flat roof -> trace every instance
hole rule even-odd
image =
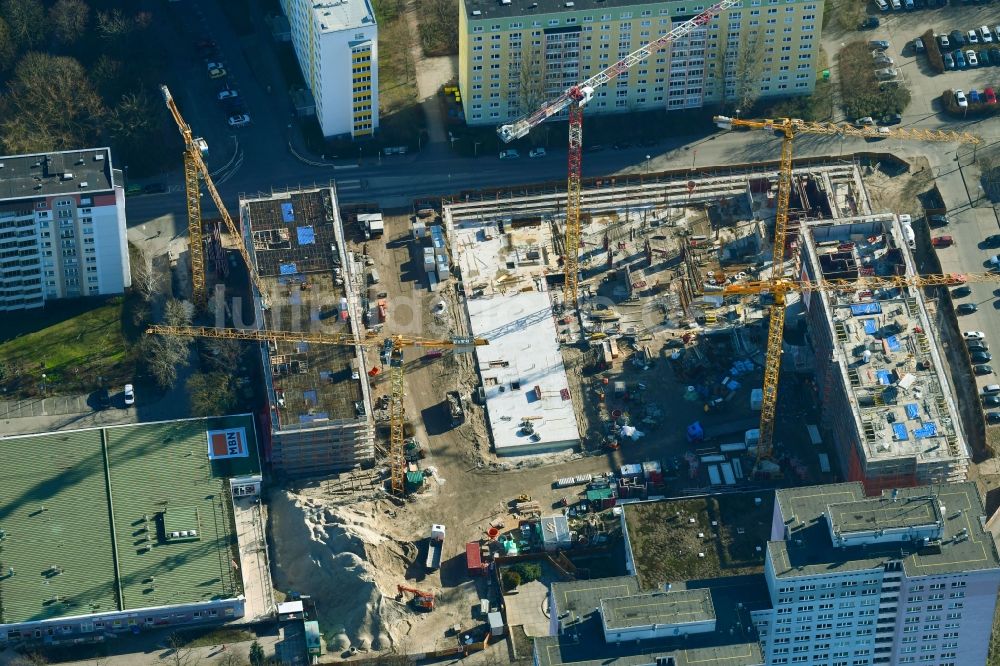
[[[621,629],[658,624],[678,624],[704,622],[714,620],[716,616],[713,608],[709,591],[705,589],[656,592],[602,600],[601,605],[604,622],[608,629]]]
[[[958,416],[920,289],[902,289],[810,294],[807,303],[820,298],[827,311],[835,353],[851,406],[856,410],[855,423],[864,457],[869,464],[910,458],[915,465],[949,465],[962,474],[949,480],[963,480],[969,452],[960,428]],[[868,275],[885,276],[916,273],[906,249],[904,233],[893,214],[810,223],[802,227],[813,270],[823,279],[854,279]]]
[[[543,224],[540,217],[525,226],[508,224],[500,231],[502,215],[498,212],[496,217],[489,219],[463,219],[450,224],[448,230],[454,262],[460,266],[467,292],[476,295],[465,300],[473,336],[489,339],[489,345],[475,349],[486,398],[487,412],[496,452],[501,455],[518,455],[569,448],[578,444],[580,436],[560,347],[560,341],[545,274],[555,266],[556,258],[546,249],[552,246],[549,224]],[[533,432],[528,432],[521,426],[525,419],[531,420]]]
[[[236,540],[227,478],[260,472],[253,415],[232,416],[116,426],[4,438],[0,440],[0,456],[5,460],[0,476],[3,495],[0,499],[0,569],[0,625],[63,617],[231,598],[242,594],[240,578],[230,565],[232,547]],[[209,431],[240,431],[246,457],[209,459]],[[171,530],[190,532],[184,538],[170,538]]]
[[[346,285],[352,273],[347,254],[337,239],[336,226],[340,219],[332,188],[318,188],[241,201],[241,214],[248,223],[255,264],[272,300],[271,307],[264,313],[264,328],[276,330],[302,330],[336,334],[351,334],[351,319],[340,305],[350,298]],[[266,347],[266,369],[272,385],[272,407],[277,417],[272,424],[277,430],[321,427],[340,420],[352,420],[359,417],[356,405],[364,400],[360,379],[352,379],[354,372],[363,373],[357,349],[349,346],[312,344],[304,342],[271,342]]]
[[[606,594],[650,596],[638,593],[638,580],[633,576],[552,584],[552,591],[559,614],[569,611],[570,615],[562,621],[562,631],[558,636],[535,638],[535,654],[540,666],[558,666],[565,664],[584,666],[647,666],[660,657],[673,657],[675,666],[691,666],[708,663],[726,666],[759,666],[764,660],[749,617],[752,611],[769,607],[769,599],[765,577],[761,574],[746,576],[737,576],[673,583],[671,594],[692,592],[697,595],[707,595],[716,617],[716,631],[676,637],[608,644],[605,640],[598,609]]]
[[[876,530],[901,529],[920,526],[935,525],[941,518],[939,505],[932,497],[924,496],[898,501],[885,501],[879,498],[867,498],[863,500],[838,503],[829,505],[827,512],[833,529],[837,532],[846,533]]]
[[[320,28],[321,32],[332,32],[363,27],[371,27],[376,25],[375,13],[369,0],[310,0],[312,5],[312,12],[314,19]]]
[[[0,201],[35,198],[63,194],[89,194],[110,191],[114,188],[110,149],[105,147],[80,150],[57,151],[0,157]]]
[[[768,548],[777,576],[794,577],[875,568],[890,560],[902,560],[905,572],[909,577],[1000,568],[1000,559],[992,535],[984,529],[980,519],[986,513],[976,485],[971,482],[928,485],[896,490],[896,501],[892,502],[892,491],[887,490],[879,497],[866,499],[861,482],[846,483],[778,490],[776,494],[781,518],[789,532],[789,540],[769,542]],[[857,504],[871,509],[881,508],[888,525],[913,524],[906,515],[911,507],[920,522],[926,518],[929,502],[935,502],[943,523],[943,538],[928,543],[904,540],[864,546],[833,547],[826,515],[827,507]]]
[[[508,5],[494,0],[464,0],[468,20],[479,20],[505,18],[537,14],[570,13],[605,10],[611,7],[631,7],[641,5],[654,5],[660,8],[664,3],[656,3],[649,0],[575,0],[573,6],[567,8],[565,0],[512,0]],[[677,20],[685,20],[696,15],[691,5],[681,2],[676,2],[669,13]],[[600,17],[596,14],[595,19]]]

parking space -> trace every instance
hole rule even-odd
[[[929,7],[921,7],[918,1],[916,9],[880,12],[875,3],[871,2],[870,15],[879,18],[879,28],[856,33],[858,39],[872,40],[883,39],[890,41],[890,47],[886,52],[911,90],[913,100],[904,113],[904,124],[919,123],[923,126],[953,123],[953,119],[941,115],[938,100],[945,89],[982,90],[988,87],[1000,90],[1000,64],[948,71],[940,75],[931,70],[925,54],[916,52],[912,41],[930,28],[937,34],[947,34],[957,30],[964,34],[983,25],[989,26],[993,42],[987,46],[999,46],[993,27],[1000,27],[1000,3],[988,4],[951,4],[939,8],[934,0],[930,0]],[[984,45],[977,43],[970,48],[978,50]],[[942,51],[953,52],[957,47],[950,47]],[[966,51],[971,47],[966,44],[961,50]]]

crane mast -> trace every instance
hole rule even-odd
[[[775,299],[769,310],[768,344],[765,362],[759,438],[755,473],[762,473],[761,462],[770,460],[773,455],[773,441],[787,292],[798,290],[835,291],[878,287],[925,286],[958,284],[964,281],[983,281],[998,279],[987,275],[955,275],[864,277],[854,280],[830,280],[802,283],[786,279],[783,274],[784,255],[792,175],[792,143],[797,134],[837,135],[870,138],[898,138],[940,142],[981,143],[979,137],[966,133],[869,127],[859,128],[844,124],[818,123],[788,118],[757,120],[736,119],[724,116],[715,116],[713,120],[720,128],[729,130],[735,127],[770,130],[782,135],[781,157],[779,166],[773,253],[772,275],[770,280],[728,286],[723,290],[726,294],[770,293]]]
[[[184,120],[167,86],[161,85],[160,90],[166,104],[181,134],[185,144],[184,161],[185,186],[188,216],[190,249],[192,269],[192,301],[201,309],[207,301],[205,284],[204,259],[199,175],[203,181],[228,231],[237,240],[236,244],[246,266],[252,283],[260,295],[265,308],[267,307],[268,295],[264,284],[253,263],[240,232],[229,213],[216,187],[202,156],[201,139],[195,138],[189,124]]]
[[[684,37],[695,29],[708,23],[726,9],[738,4],[743,0],[722,0],[696,16],[682,23],[666,34],[650,42],[593,76],[566,89],[559,97],[544,104],[538,109],[519,118],[512,123],[500,126],[497,130],[500,139],[506,143],[527,135],[531,129],[568,108],[569,120],[567,195],[563,261],[565,277],[563,296],[565,304],[575,308],[578,301],[578,271],[580,236],[580,211],[581,205],[583,108],[593,97],[595,89],[606,84],[675,40]]]

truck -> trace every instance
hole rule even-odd
[[[446,394],[446,403],[452,427],[456,427],[464,423],[465,417],[461,401],[460,394],[456,391],[448,391]]]
[[[441,563],[443,547],[446,533],[445,525],[433,524],[431,526],[425,563],[427,571],[431,572],[439,569]]]
[[[359,213],[357,217],[358,222],[361,227],[366,239],[376,238],[383,235],[384,231],[384,223],[382,213]]]

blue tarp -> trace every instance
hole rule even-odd
[[[294,221],[294,214],[293,205],[290,203],[282,203],[281,206],[282,218],[284,222],[289,223]]]
[[[320,420],[324,420],[328,419],[328,412],[318,412],[313,414],[307,414],[299,415],[299,419],[300,423],[308,423]]]
[[[284,263],[279,265],[279,271],[281,275],[289,275],[297,273],[297,267],[295,263]]]
[[[887,370],[877,370],[876,373],[879,383],[883,385],[887,385],[891,384],[891,373]]]
[[[901,346],[899,340],[898,336],[893,335],[886,338],[886,343],[890,350],[894,352],[899,350]]]
[[[875,302],[865,303],[853,304],[850,306],[853,315],[857,316],[879,314],[881,313],[881,307],[879,303]]]
[[[893,427],[894,435],[896,440],[908,440],[908,436],[905,424],[894,424]]]
[[[298,290],[292,290],[289,295],[290,299],[290,303],[294,305],[299,305],[302,301],[301,296],[301,292]]]
[[[919,413],[919,406],[914,403],[904,405],[908,418],[916,418]]]
[[[309,348],[309,343],[307,342],[301,341],[296,343],[296,349],[298,353],[303,353],[307,352]]]
[[[312,226],[301,226],[296,228],[298,244],[301,245],[307,245],[314,244],[315,238],[314,230]]]
[[[303,398],[306,403],[310,403],[314,405],[318,403],[318,394],[316,390],[303,390]]]
[[[913,433],[916,438],[926,438],[936,436],[936,425],[932,422],[925,422],[920,429],[913,430]]]
[[[875,334],[878,328],[877,324],[875,320],[870,318],[868,319],[863,319],[862,321],[865,332],[870,335]]]

